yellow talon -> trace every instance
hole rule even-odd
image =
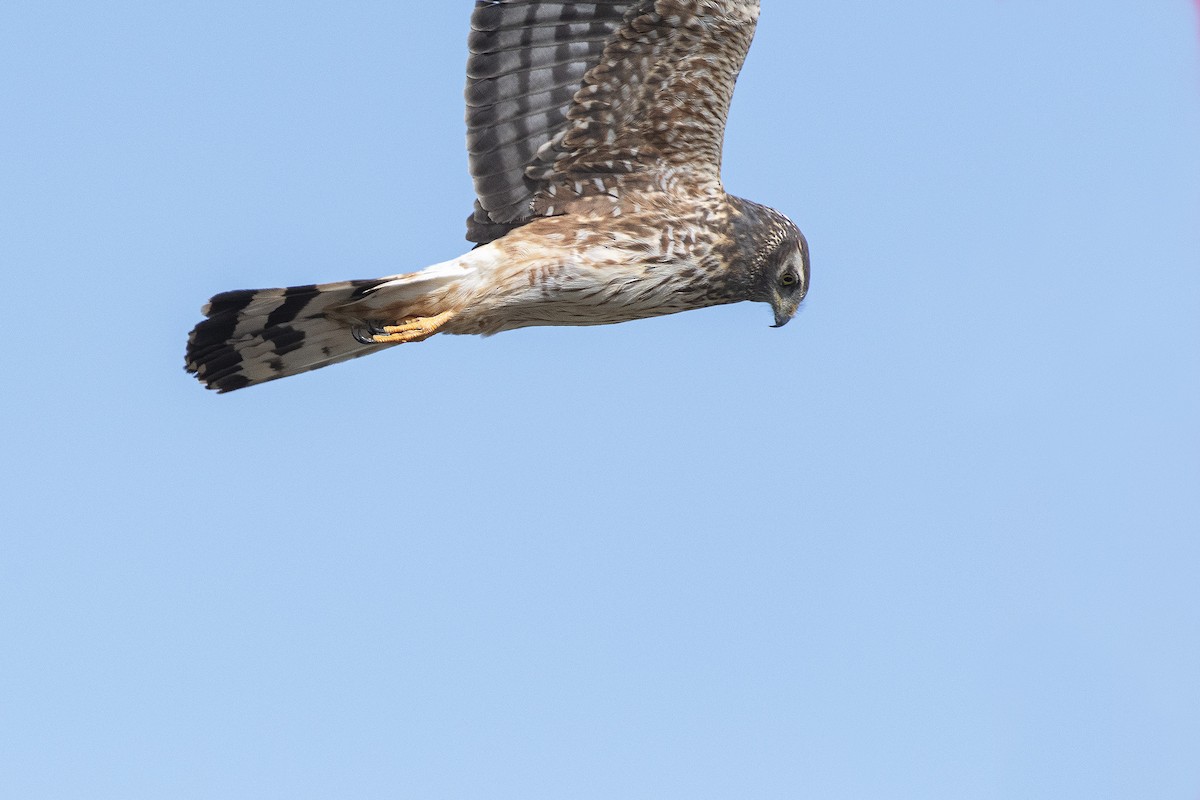
[[[381,344],[416,342],[422,341],[437,333],[442,326],[454,316],[454,312],[447,311],[430,317],[417,317],[402,321],[399,324],[384,326],[376,333],[369,337],[372,343]]]

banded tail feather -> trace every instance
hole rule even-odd
[[[206,318],[189,333],[185,369],[209,388],[222,393],[315,369],[378,351],[390,345],[365,344],[354,337],[353,321],[330,312],[362,298],[368,292],[385,283],[387,279],[375,279],[271,289],[229,291],[214,296],[202,311]]]
[[[371,279],[270,289],[230,291],[216,295],[201,309],[205,317],[189,334],[184,367],[208,388],[222,393],[293,375],[372,353],[406,341],[421,341],[440,330],[445,321],[461,311],[464,294],[473,288],[478,268],[491,262],[489,254],[474,250],[469,256],[435,265],[418,272]]]

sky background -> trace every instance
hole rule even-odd
[[[207,297],[221,290],[370,277],[414,269],[458,255],[471,200],[461,108],[469,2],[34,2],[0,5],[0,249],[4,382],[0,562],[0,795],[15,798],[850,798],[1200,798],[1200,23],[1191,1],[765,2],[758,35],[735,98],[725,156],[726,188],[789,213],[811,241],[814,285],[797,320],[774,331],[767,306],[744,304],[600,329],[528,329],[487,339],[447,337],[223,397],[205,391],[182,371],[184,341]]]

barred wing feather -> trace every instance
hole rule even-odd
[[[569,210],[572,195],[611,194],[637,182],[629,175],[683,171],[691,181],[718,186],[724,128],[734,84],[752,40],[759,11],[759,0],[603,0],[546,2],[542,0],[480,0],[473,15],[467,93],[470,167],[478,199],[468,226],[468,238],[483,244],[538,215]]]
[[[540,149],[566,125],[568,109],[588,70],[598,62],[604,48],[637,0],[594,0],[590,2],[543,2],[539,0],[480,0],[472,15],[466,90],[469,162],[478,200],[469,225],[468,239],[485,243],[529,218],[529,205],[538,186],[526,178],[525,171]]]

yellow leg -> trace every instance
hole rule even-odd
[[[440,328],[455,315],[453,311],[446,311],[430,317],[417,317],[404,320],[395,325],[384,326],[369,336],[370,343],[381,344],[419,342],[437,333]]]

